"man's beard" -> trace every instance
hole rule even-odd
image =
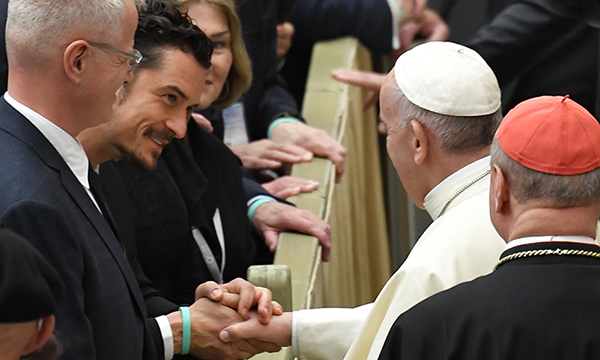
[[[155,161],[151,164],[144,160],[143,156],[140,156],[133,151],[129,150],[120,144],[115,144],[121,155],[120,158],[121,161],[126,161],[132,163],[138,167],[145,171],[151,171],[155,169],[156,165],[156,160],[161,154],[153,154]]]

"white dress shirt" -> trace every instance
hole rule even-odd
[[[4,95],[4,97],[8,104],[14,108],[33,124],[52,145],[63,159],[86,191],[86,192],[99,211],[101,211],[91,191],[88,179],[89,160],[80,142],[55,124],[33,110],[14,99],[7,91]]]

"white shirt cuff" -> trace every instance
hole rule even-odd
[[[174,346],[173,335],[169,321],[167,317],[163,315],[155,318],[155,319],[158,324],[163,339],[164,347],[164,356],[165,360],[171,360],[174,356]]]

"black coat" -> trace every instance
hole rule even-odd
[[[357,37],[367,48],[376,53],[387,53],[392,51],[393,25],[393,19],[390,8],[386,0],[303,0],[298,2],[291,13],[290,20],[295,28],[294,41],[315,43],[321,41],[348,36]]]
[[[509,99],[504,98],[503,109],[505,113],[520,102],[529,98],[542,95],[568,95],[598,117],[598,88],[599,75],[598,66],[599,44],[598,29],[588,26],[588,5],[596,0],[522,0],[512,2],[504,1],[505,8],[487,25],[481,29],[466,45],[478,52],[486,61],[494,71],[503,90],[512,83],[514,90]],[[498,11],[498,1],[491,1],[492,12]]]
[[[0,0],[0,40],[2,44],[0,46],[0,93],[4,93],[7,89],[8,65],[6,50],[5,41],[5,31],[7,16],[7,12],[8,0]]]
[[[155,170],[150,172],[139,169],[136,165],[124,162],[108,163],[116,169],[116,173],[104,171],[105,163],[101,167],[100,175],[107,198],[117,225],[126,243],[135,243],[134,248],[128,254],[135,252],[145,274],[163,297],[176,304],[193,303],[195,286],[209,280],[214,280],[191,233],[191,227],[197,227],[201,232],[219,264],[223,256],[213,222],[213,216],[218,207],[224,232],[226,263],[222,278],[226,282],[238,277],[245,277],[247,267],[256,263],[257,248],[266,249],[263,239],[257,240],[251,236],[251,226],[247,217],[246,197],[239,160],[220,140],[200,129],[191,121],[188,131],[193,153],[183,140],[175,140],[165,148]],[[115,183],[115,178],[124,185],[125,196],[121,196]],[[153,294],[150,290],[148,294],[151,299]]]
[[[296,5],[291,14],[289,21],[294,25],[295,29],[292,45],[285,59],[285,64],[280,72],[287,84],[297,103],[302,105],[313,48],[316,42],[349,36],[355,37],[374,53],[388,53],[392,51],[393,40],[393,17],[389,6],[386,0],[300,0]]]
[[[279,117],[284,114],[289,114],[300,118],[297,105],[287,88],[285,83],[278,73],[278,63],[276,51],[277,41],[276,26],[278,22],[278,5],[276,0],[248,0],[237,10],[242,26],[242,36],[252,63],[252,85],[243,98],[246,124],[250,141],[267,137],[268,126]]]
[[[143,297],[132,270],[115,235],[82,186],[54,147],[31,123],[2,99],[0,103],[0,163],[2,182],[0,193],[0,222],[26,239],[55,267],[64,282],[66,290],[65,296],[56,314],[56,327],[66,348],[61,359],[155,359],[158,346],[162,349],[162,344],[153,343],[147,327],[158,328],[153,318],[146,323],[146,309]]]
[[[600,352],[600,335],[597,330],[600,314],[597,308],[600,295],[600,259],[584,256],[549,255],[520,258],[506,262],[491,274],[457,286],[428,298],[401,315],[392,327],[379,359],[441,360],[448,359],[527,360],[535,359],[555,360],[572,360],[597,359]],[[521,246],[505,251],[501,257],[517,252],[539,249],[580,249],[600,253],[600,247],[592,245],[553,242]]]

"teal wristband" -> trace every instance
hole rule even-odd
[[[403,21],[402,10],[399,4],[394,0],[389,0],[387,1],[391,8],[392,7],[393,7],[398,17],[397,22],[400,27]]]
[[[250,221],[251,220],[254,214],[254,213],[259,206],[265,203],[275,201],[274,199],[268,198],[261,198],[252,203],[248,210],[247,214]]]
[[[188,307],[180,307],[179,310],[182,316],[182,342],[181,355],[185,355],[189,354],[191,337],[191,319],[190,312]]]
[[[279,124],[285,122],[292,122],[303,123],[302,121],[296,118],[292,117],[281,117],[272,122],[268,128],[267,135],[268,138],[270,138],[272,130]]]

